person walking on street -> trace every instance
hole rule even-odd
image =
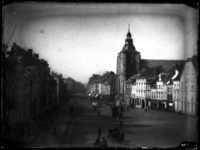
[[[100,116],[100,110],[98,110],[98,116]]]
[[[103,136],[102,141],[102,146],[105,148],[109,147],[107,145],[107,141]]]
[[[96,146],[100,146],[101,144],[101,142],[99,138],[97,138],[94,145]]]
[[[101,132],[101,127],[99,127],[98,132],[99,136],[98,137],[100,140]]]

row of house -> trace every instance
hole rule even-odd
[[[104,75],[93,74],[92,77],[89,78],[88,87],[89,94],[92,95],[92,94],[97,97],[98,96],[100,97],[98,98],[105,100],[112,99],[116,93],[116,89],[115,82],[116,76],[114,72],[110,72],[108,71],[103,74]]]
[[[197,100],[197,56],[194,56],[186,60],[185,64],[173,64],[166,72],[161,66],[148,68],[147,66],[137,74],[129,78],[126,82],[126,105],[131,107],[135,107],[149,109],[153,109],[170,111],[181,112],[187,114],[191,114],[195,115],[197,112],[198,101]]]
[[[126,97],[122,98],[127,106],[147,109],[152,109],[169,111],[182,112],[182,113],[195,115],[197,112],[197,107],[198,103],[197,98],[197,55],[187,59],[185,63],[179,64],[176,63],[171,65],[168,69],[164,68],[164,70],[162,65],[155,67],[149,67],[147,66],[140,70],[139,73],[129,78],[126,82],[126,86],[124,90],[125,92],[125,96]],[[89,80],[88,86],[88,90],[91,95],[95,97],[99,96],[101,100],[102,99],[110,98],[114,98],[115,95],[119,95],[117,92],[117,86],[116,81],[117,75],[113,72],[106,72],[102,75],[94,74]]]
[[[3,105],[2,120],[4,131],[9,132],[12,127],[16,124],[20,124],[22,122],[30,121],[34,117],[39,116],[43,116],[48,117],[48,114],[53,111],[56,111],[58,107],[62,105],[68,98],[70,94],[67,85],[64,81],[65,80],[62,76],[62,74],[58,74],[54,72],[52,72],[47,61],[43,59],[40,59],[38,54],[34,54],[32,49],[26,50],[14,43],[9,52],[6,45],[3,45],[3,99],[2,103]]]
[[[141,59],[140,51],[137,51],[135,45],[134,47],[132,36],[130,32],[130,28],[128,28],[128,32],[126,36],[125,43],[122,49],[117,56],[117,65],[116,74],[112,73],[112,84],[108,78],[111,74],[111,72],[106,72],[103,76],[95,74],[89,79],[89,89],[90,93],[95,93],[102,95],[110,95],[116,96],[120,103],[128,107],[133,107],[163,110],[181,112],[188,114],[196,114],[198,104],[197,97],[197,76],[198,72],[197,67],[197,56],[195,55],[190,58],[186,60],[170,60],[148,59]],[[111,85],[115,85],[115,88],[111,89]]]

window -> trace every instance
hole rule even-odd
[[[193,79],[194,81],[193,76],[193,75],[192,73],[191,81],[193,84]]]
[[[187,83],[188,78],[186,73],[185,78],[185,82]]]
[[[193,85],[191,85],[191,92],[193,92]]]

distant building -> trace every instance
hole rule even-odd
[[[142,70],[140,76],[139,74],[137,78],[136,79],[136,101],[139,101],[136,106],[137,107],[141,108],[145,108],[148,106],[148,102],[150,104],[151,102],[149,98],[151,94],[150,89],[150,85],[151,81],[155,79],[158,75],[159,73],[163,71],[162,67],[158,66],[160,67],[148,68],[145,69],[147,70]],[[147,90],[148,92],[148,99],[147,97]],[[148,91],[147,89],[148,86]]]
[[[114,97],[116,93],[116,86],[115,81],[116,77],[115,73],[110,71],[111,72],[107,71],[102,75],[93,74],[93,75],[89,80],[88,85],[89,89],[89,95],[95,96],[102,100],[106,101],[110,100],[114,100]]]
[[[99,93],[99,83],[100,81],[99,80],[101,76],[96,74],[93,74],[91,78],[89,80],[88,85],[89,83],[90,94],[95,93]]]
[[[185,60],[163,60],[155,59],[157,60],[151,59],[141,59],[141,57],[140,52],[138,52],[133,44],[133,40],[131,37],[130,29],[129,31],[128,29],[127,37],[125,40],[125,44],[122,50],[122,51],[119,52],[117,58],[117,73],[116,86],[118,95],[119,95],[125,98],[126,104],[130,104],[129,100],[126,99],[126,91],[127,87],[126,82],[129,78],[137,74],[146,68],[152,68],[161,66],[164,72],[165,72],[174,64],[184,64]],[[139,93],[144,91],[145,90],[141,89],[137,95],[140,94],[145,94],[143,93]],[[141,80],[137,82],[140,84],[144,84],[139,82],[144,82]],[[147,82],[145,81],[144,81],[145,84]]]
[[[11,127],[15,124],[20,123],[20,121],[25,120],[27,119],[27,115],[26,117],[27,111],[27,99],[25,99],[24,95],[24,91],[26,88],[26,84],[25,73],[26,69],[23,65],[21,61],[21,57],[17,56],[15,51],[11,51],[9,54],[9,55],[4,62],[4,78],[4,91],[5,89],[4,96],[4,122],[6,125],[6,127]]]
[[[196,115],[197,111],[197,102],[198,104],[197,97],[197,71],[197,56],[194,56],[188,59],[187,60],[184,66],[182,74],[180,78],[180,93],[179,98],[180,96],[180,100],[178,103],[178,111],[181,111],[182,113]]]
[[[183,66],[184,66],[183,64],[179,65],[177,64],[173,64],[166,73],[167,73],[167,76],[162,80],[164,81],[167,88],[167,98],[165,104],[166,109],[170,111],[170,110],[173,111],[177,111],[177,103],[179,100],[178,94],[179,92],[179,83],[181,75],[183,70]]]

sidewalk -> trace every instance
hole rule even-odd
[[[66,107],[70,107],[68,105],[69,102],[65,104],[67,105],[62,107],[56,112],[58,113],[54,113],[53,111],[52,115],[51,113],[49,118],[51,119],[46,119],[46,121],[44,121],[44,117],[39,115],[39,116],[32,121],[35,123],[28,128],[26,133],[23,138],[23,141],[25,141],[25,143],[29,142],[29,134],[30,134],[34,137],[35,134],[42,128],[46,125],[50,123],[54,117],[58,115],[63,109],[66,109]]]
[[[38,126],[32,135],[35,135],[32,143],[29,139],[27,139],[26,146],[31,147],[40,145],[38,146],[41,146],[42,145],[46,147],[55,147],[59,145],[59,144],[62,145],[64,137],[66,136],[66,133],[68,133],[71,125],[71,121],[73,120],[75,114],[78,109],[75,109],[73,114],[70,113],[70,106],[72,106],[75,102],[72,100],[64,106],[62,108],[59,112],[55,114],[46,122],[42,124],[39,124],[42,126]],[[54,128],[56,125],[56,134],[54,134]],[[65,123],[67,119],[67,124],[63,123],[63,119]],[[50,121],[52,121],[52,124],[50,124]],[[42,132],[37,132],[40,131]]]

